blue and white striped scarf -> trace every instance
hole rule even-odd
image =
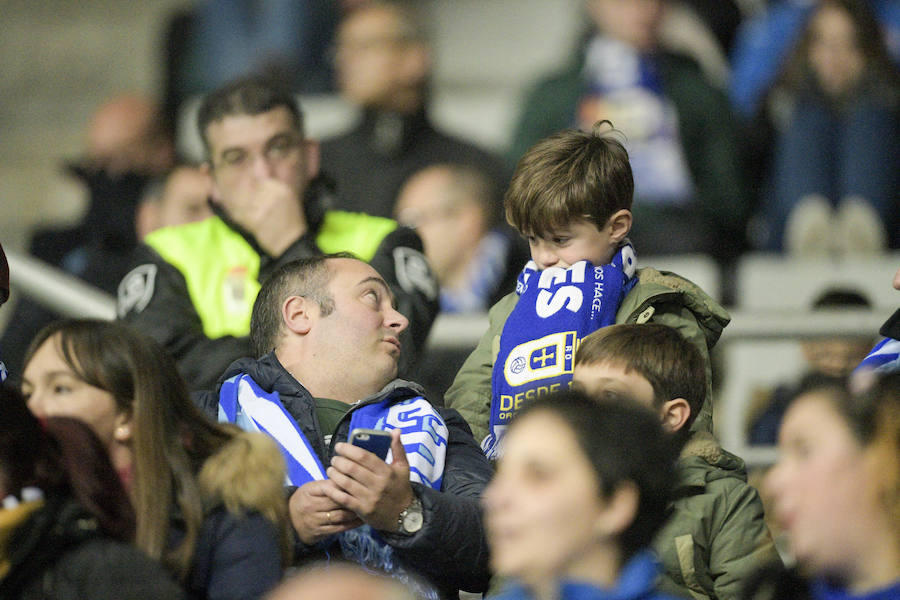
[[[862,362],[855,368],[854,373],[864,371],[872,371],[879,373],[891,372],[900,370],[900,340],[887,337],[878,342]]]
[[[440,288],[440,309],[442,313],[468,313],[490,309],[489,299],[498,287],[506,271],[506,264],[510,250],[511,242],[509,237],[497,231],[490,231],[479,243],[475,254],[466,273],[462,289]]]
[[[496,460],[500,453],[499,443],[508,424],[523,403],[564,388],[571,382],[576,348],[580,340],[597,329],[614,324],[617,311],[623,299],[635,284],[636,259],[633,247],[626,242],[617,252],[611,264],[596,267],[587,261],[581,261],[566,269],[554,267],[539,271],[534,261],[529,261],[520,275],[517,285],[518,302],[504,324],[500,339],[500,350],[493,367],[490,432],[482,443],[482,449],[490,460]]]
[[[287,463],[287,479],[289,484],[299,487],[311,481],[326,479],[325,469],[297,422],[284,407],[277,391],[266,393],[247,373],[232,376],[220,387],[218,421],[235,424],[245,430],[267,433],[277,442]],[[399,429],[410,468],[410,480],[440,491],[445,462],[449,433],[446,424],[431,404],[422,395],[398,401],[389,394],[384,400],[363,405],[352,412],[349,429],[364,428],[386,430]],[[411,581],[406,571],[397,561],[393,550],[373,528],[365,525],[339,534],[340,543],[345,557],[362,565],[384,571],[406,582]],[[433,590],[420,590],[428,597],[437,597]],[[392,457],[390,452],[386,460],[391,463]]]

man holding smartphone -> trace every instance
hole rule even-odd
[[[425,597],[456,598],[459,590],[485,592],[489,576],[479,499],[493,472],[457,411],[432,407],[417,384],[396,379],[401,348],[400,335],[409,323],[395,308],[393,294],[384,279],[369,265],[346,254],[297,260],[280,267],[263,285],[254,304],[250,329],[256,359],[240,359],[231,365],[220,380],[217,393],[197,397],[202,408],[213,417],[270,434],[281,445],[288,464],[288,478],[294,487],[289,506],[300,562],[338,554],[372,568],[381,569],[417,588]],[[353,429],[388,431],[391,436],[388,461],[363,448],[344,442]]]

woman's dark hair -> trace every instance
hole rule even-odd
[[[131,416],[133,471],[132,497],[138,516],[136,545],[152,558],[159,559],[182,578],[187,575],[201,527],[204,509],[196,475],[204,461],[232,438],[232,431],[209,420],[191,402],[187,385],[179,373],[173,359],[155,340],[120,323],[94,320],[65,320],[48,325],[35,337],[26,353],[26,366],[45,342],[54,344],[60,356],[81,381],[112,394],[119,409]],[[172,514],[177,511],[184,524],[184,536],[178,545],[172,546],[169,533]]]
[[[828,399],[850,428],[859,444],[864,447],[870,444],[892,424],[893,414],[900,410],[900,372],[878,375],[870,386],[860,393],[853,394],[847,385],[851,382],[846,378],[837,378],[825,376],[811,377],[803,380],[803,384],[792,401],[809,394],[820,394]]]
[[[544,412],[560,418],[572,431],[580,448],[593,467],[598,479],[602,496],[609,499],[624,483],[632,482],[639,493],[638,509],[635,519],[620,535],[618,541],[623,555],[626,560],[639,550],[648,546],[665,520],[674,478],[676,451],[671,436],[666,435],[656,414],[636,401],[626,400],[596,400],[576,390],[567,390],[539,400],[523,408],[512,423],[511,428],[527,415]]]
[[[875,14],[867,0],[823,0],[811,11],[800,38],[785,62],[785,66],[779,78],[779,85],[789,89],[804,89],[814,80],[808,61],[809,49],[813,41],[813,33],[810,24],[813,17],[820,11],[828,7],[841,9],[852,21],[859,50],[865,61],[864,72],[870,81],[881,81],[896,94],[900,81],[900,75],[891,57],[880,25]]]
[[[48,498],[71,497],[96,518],[102,530],[111,537],[126,542],[133,541],[136,529],[136,517],[127,495],[103,445],[87,425],[76,419],[61,417],[46,418],[42,424],[28,409],[18,390],[4,385],[0,394],[0,489],[6,494],[17,494],[25,487],[33,486],[41,489]]]
[[[0,385],[0,495],[18,494],[22,488],[34,485],[38,474],[38,465],[45,462],[41,455],[46,448],[43,431],[38,421],[28,409],[19,391],[13,388],[6,382]]]
[[[889,434],[896,439],[900,437],[900,378],[900,372],[881,374],[870,387],[861,393],[853,396],[843,412],[846,416],[859,441],[864,445],[868,445],[876,441],[880,436]],[[892,432],[891,427],[898,428]]]

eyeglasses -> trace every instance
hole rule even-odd
[[[331,62],[337,62],[341,57],[356,56],[362,54],[398,48],[408,41],[405,36],[393,34],[385,34],[387,35],[376,36],[365,38],[340,40],[330,46],[327,52],[327,56]]]
[[[291,133],[285,133],[274,136],[266,143],[261,154],[264,161],[270,165],[279,163],[294,156],[303,144],[303,141],[299,135]],[[237,170],[242,170],[254,164],[257,154],[250,149],[241,147],[233,147],[225,150],[216,162],[216,167]]]

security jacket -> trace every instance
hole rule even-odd
[[[118,318],[158,340],[174,357],[181,372],[193,389],[210,389],[231,361],[251,354],[248,336],[252,307],[262,282],[279,267],[289,261],[325,253],[347,251],[370,263],[386,281],[396,297],[397,309],[409,319],[410,327],[400,335],[404,348],[400,368],[405,370],[422,349],[438,310],[437,297],[438,288],[422,252],[421,240],[412,230],[400,227],[392,220],[356,213],[329,211],[279,257],[271,257],[258,247],[254,239],[228,220],[221,212],[200,222],[164,228],[151,233],[137,251],[136,267],[120,282],[118,293]]]

